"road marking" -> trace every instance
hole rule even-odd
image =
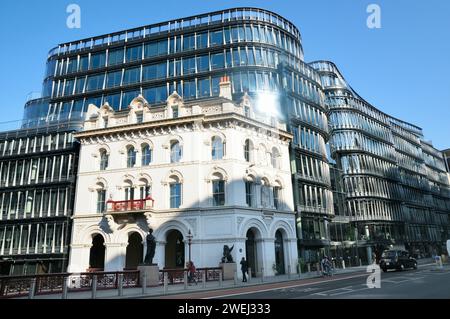
[[[284,288],[289,288],[302,287],[320,284],[339,281],[346,280],[363,277],[367,277],[366,273],[361,275],[349,276],[350,277],[332,279],[319,282],[308,283],[293,285],[286,287],[271,288],[260,290],[255,291],[243,292],[229,294],[217,295],[217,296],[201,298],[206,300],[211,299],[217,299],[221,298],[237,296],[244,295],[261,293],[266,292],[283,289]]]
[[[324,296],[333,295],[329,293],[331,293],[336,291],[340,291],[345,290],[346,292],[351,291],[349,292],[353,291],[352,287],[354,286],[348,286],[350,287],[338,288],[330,290],[323,291],[319,293],[311,294],[314,295],[319,295]]]

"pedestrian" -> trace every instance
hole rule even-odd
[[[197,280],[195,278],[196,268],[193,262],[191,261],[189,262],[188,263],[188,282],[190,283],[194,282],[197,286]]]
[[[248,264],[244,257],[242,257],[242,259],[240,263],[241,265],[241,269],[243,277],[243,282],[247,282],[247,276],[246,276],[248,272]]]

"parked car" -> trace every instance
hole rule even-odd
[[[382,257],[380,261],[380,267],[385,273],[389,269],[403,270],[408,268],[417,269],[417,260],[409,255],[408,251],[398,250],[387,250],[383,252]]]

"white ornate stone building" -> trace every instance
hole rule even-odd
[[[181,268],[189,259],[189,253],[197,267],[219,267],[224,245],[233,246],[232,254],[237,263],[245,256],[254,273],[269,275],[295,270],[297,265],[297,244],[290,167],[289,144],[293,136],[286,132],[286,126],[275,119],[265,117],[256,110],[253,102],[246,94],[238,105],[231,100],[231,84],[226,76],[220,85],[220,97],[187,103],[175,92],[168,98],[166,107],[150,107],[142,96],[135,98],[127,111],[116,112],[107,104],[99,107],[90,104],[83,132],[76,135],[81,145],[69,272],[83,272],[89,269],[101,269],[107,271],[118,271],[135,268],[141,262],[146,250],[145,237],[151,227],[157,240],[156,254],[154,260],[161,268]],[[191,232],[191,246],[187,242]]]

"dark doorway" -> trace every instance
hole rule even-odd
[[[255,236],[254,232],[250,229],[247,233],[246,238],[247,236],[246,245],[246,258],[248,265],[251,270],[252,277],[256,277],[256,274],[258,270],[257,267],[257,250]]]
[[[165,268],[169,269],[178,268],[185,268],[185,250],[183,238],[182,234],[178,230],[173,230],[168,233],[166,241],[165,250]]]
[[[105,251],[104,238],[100,235],[98,234],[93,237],[92,242],[92,246],[90,250],[89,269],[91,271],[103,271],[104,269],[105,257]]]
[[[137,233],[134,233],[129,236],[128,245],[126,251],[126,264],[125,269],[128,270],[136,270],[139,264],[143,263],[143,245],[141,236]]]
[[[284,248],[284,244],[282,232],[279,229],[276,233],[275,246],[276,269],[277,275],[281,275],[285,274],[285,269]]]
[[[11,267],[11,263],[7,261],[5,262],[0,262],[0,276],[8,276],[10,275]]]

